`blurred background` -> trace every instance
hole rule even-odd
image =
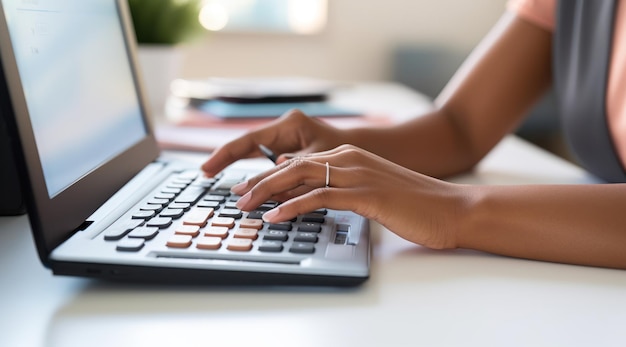
[[[178,57],[173,73],[180,78],[233,77],[301,76],[344,81],[394,81],[402,83],[430,97],[435,97],[472,49],[495,23],[505,10],[507,0],[440,0],[436,1],[410,0],[369,1],[365,0],[195,0],[200,4],[199,17],[203,32],[175,44]],[[559,131],[553,97],[549,94],[531,113],[528,119],[517,131],[519,135],[559,155],[571,160],[564,149]],[[171,0],[178,3],[196,1],[192,0]],[[160,1],[143,0],[153,4]],[[128,0],[132,3],[142,0]]]

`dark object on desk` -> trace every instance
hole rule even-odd
[[[324,94],[312,94],[308,95],[297,95],[285,96],[275,95],[277,96],[270,95],[256,98],[246,97],[222,96],[216,97],[215,100],[219,100],[230,103],[253,104],[276,103],[310,102],[321,102],[326,101],[328,95]]]
[[[170,104],[197,110],[209,117],[220,119],[244,119],[275,118],[292,109],[299,109],[310,116],[319,117],[346,117],[361,116],[361,112],[338,106],[329,101],[329,93],[336,87],[332,82],[303,78],[252,78],[248,79],[226,78],[214,78],[205,80],[177,80],[172,83],[172,100],[176,100]]]
[[[6,83],[2,69],[0,69],[0,216],[17,215],[25,213],[25,206],[20,187],[19,179],[12,150],[12,140],[9,136],[5,122],[5,118],[14,113],[10,101],[7,90]]]

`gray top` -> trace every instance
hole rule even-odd
[[[553,50],[554,62],[553,66],[555,87],[563,125],[563,132],[573,152],[586,170],[609,182],[626,182],[626,173],[617,154],[608,125],[606,107],[606,93],[611,52],[614,16],[617,0],[567,0],[559,1]]]

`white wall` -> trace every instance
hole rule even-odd
[[[200,42],[184,47],[185,61],[181,77],[238,76],[264,76],[299,75],[342,80],[385,80],[390,78],[392,49],[401,43],[424,44],[439,44],[453,49],[469,51],[493,25],[505,9],[505,0],[329,0],[329,24],[323,33],[312,36],[213,33]]]

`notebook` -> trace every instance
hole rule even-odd
[[[0,0],[1,98],[10,136],[16,145],[16,159],[21,178],[29,219],[40,259],[54,274],[147,282],[353,286],[364,282],[369,276],[370,251],[368,221],[352,212],[321,209],[278,224],[263,223],[261,215],[278,203],[269,201],[252,212],[237,211],[235,204],[238,197],[230,194],[229,187],[262,170],[253,162],[239,161],[214,178],[203,177],[197,164],[164,160],[157,147],[137,69],[134,37],[125,0]]]

